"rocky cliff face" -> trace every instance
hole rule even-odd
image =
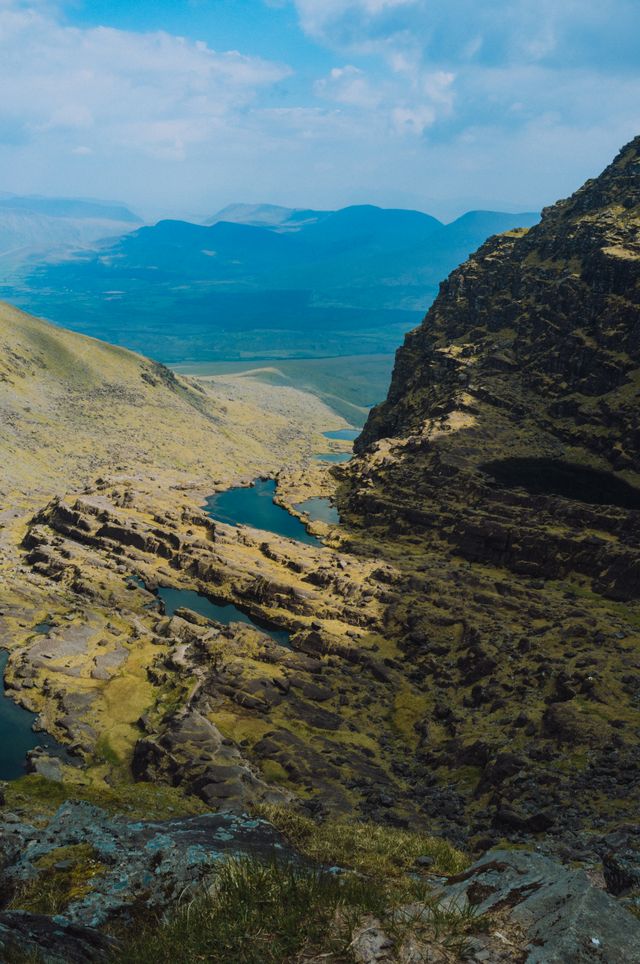
[[[640,688],[640,437],[637,424],[640,377],[640,137],[627,146],[601,176],[544,213],[539,226],[493,238],[442,284],[439,296],[420,327],[409,334],[398,352],[388,400],[373,410],[356,447],[359,457],[341,470],[340,508],[354,552],[376,554],[402,571],[385,614],[385,631],[403,653],[408,691],[398,695],[399,715],[407,732],[416,732],[410,777],[427,813],[449,822],[458,819],[476,836],[548,834],[575,853],[577,837],[606,826],[613,832],[638,805],[639,787],[635,776]]]
[[[409,334],[399,351],[388,399],[373,411],[357,444],[370,474],[365,485],[356,486],[350,507],[366,517],[389,511],[421,529],[433,529],[466,558],[496,563],[521,573],[557,579],[573,571],[593,578],[595,589],[618,599],[640,596],[640,486],[640,432],[637,424],[640,378],[640,140],[631,142],[597,180],[589,181],[570,198],[545,210],[539,226],[493,238],[442,284],[440,294],[421,326]]]

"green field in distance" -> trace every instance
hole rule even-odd
[[[316,395],[354,426],[361,427],[366,419],[369,408],[383,400],[386,396],[394,360],[394,354],[378,354],[321,358],[234,362],[211,362],[179,364],[171,366],[178,373],[196,376],[209,376],[233,374],[246,376],[269,384],[295,387]]]

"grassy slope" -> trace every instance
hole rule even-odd
[[[276,360],[270,364],[257,362],[229,362],[173,365],[175,371],[190,375],[208,378],[227,374],[245,375],[261,382],[277,386],[292,386],[316,395],[342,416],[356,426],[364,424],[370,406],[377,403],[386,396],[391,374],[394,356],[389,354],[321,358]]]
[[[272,448],[279,443],[282,460],[292,453],[286,434],[291,411],[304,414],[311,424],[311,432],[336,420],[329,411],[313,399],[306,399],[299,393],[289,393],[288,406],[279,406],[274,399],[268,416],[270,389],[262,385],[262,396],[254,390],[229,396],[224,385],[212,393],[129,351],[54,326],[5,305],[0,305],[0,454],[3,466],[0,491],[50,491],[53,485],[76,487],[102,471],[207,476],[248,470],[252,464],[273,464]]]

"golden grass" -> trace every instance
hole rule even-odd
[[[469,863],[467,857],[444,839],[426,834],[343,818],[330,818],[319,824],[285,807],[266,804],[258,807],[258,815],[268,820],[305,855],[321,864],[345,867],[373,877],[397,878],[416,868],[416,859],[422,856],[432,857],[434,862],[430,870],[438,874],[455,874],[465,869]]]

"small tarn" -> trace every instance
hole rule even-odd
[[[8,651],[0,650],[0,780],[13,780],[25,775],[25,762],[27,753],[40,745],[50,753],[64,757],[64,751],[48,733],[34,731],[33,726],[36,720],[36,714],[27,711],[6,694],[4,682],[4,675],[9,655]]]
[[[257,479],[251,487],[234,487],[215,494],[206,499],[205,511],[213,520],[232,525],[246,525],[318,547],[322,546],[321,541],[307,530],[301,520],[273,501],[277,484],[271,479],[263,480]]]

